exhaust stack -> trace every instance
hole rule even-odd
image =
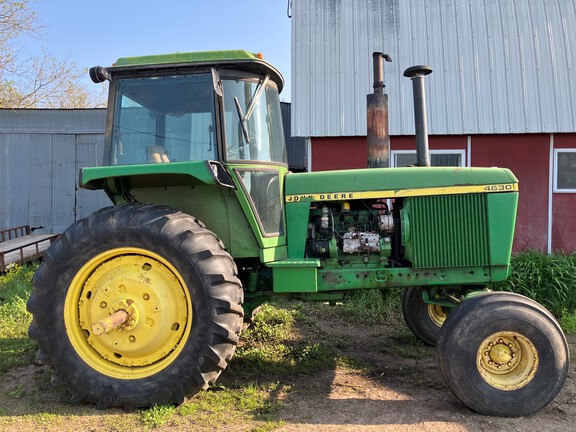
[[[390,143],[388,120],[388,95],[384,93],[384,75],[383,60],[390,62],[392,61],[389,55],[379,52],[373,52],[374,85],[373,83],[374,93],[367,95],[367,135],[368,157],[368,168],[376,168],[389,167]]]
[[[426,113],[426,105],[424,77],[433,71],[428,65],[417,65],[406,69],[403,76],[408,77],[412,80],[413,88],[414,111],[415,123],[416,146],[417,160],[417,166],[430,166],[430,162]]]

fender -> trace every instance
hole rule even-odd
[[[178,186],[203,184],[208,185],[215,185],[219,187],[237,189],[231,177],[219,162],[209,160],[207,161],[198,161],[148,164],[113,166],[93,167],[81,169],[79,183],[80,187],[92,190],[104,189],[108,192],[117,193],[115,185],[121,184],[128,189],[152,186]]]

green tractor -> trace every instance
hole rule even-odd
[[[36,275],[28,308],[34,317],[28,334],[39,343],[38,361],[52,366],[56,377],[73,391],[73,400],[127,408],[179,403],[215,382],[233,356],[244,320],[256,307],[276,295],[328,302],[341,301],[350,290],[396,288],[404,289],[403,311],[409,328],[424,342],[438,346],[439,369],[452,392],[471,409],[488,415],[519,416],[530,414],[547,405],[559,392],[569,371],[568,346],[558,323],[541,305],[516,294],[489,291],[490,284],[508,276],[518,196],[518,181],[508,169],[436,167],[377,168],[331,172],[290,173],[287,165],[279,97],[284,82],[280,72],[257,55],[240,50],[122,58],[109,68],[95,67],[90,72],[94,82],[110,82],[104,166],[81,170],[81,187],[104,190],[114,205],[73,224],[48,250]]]

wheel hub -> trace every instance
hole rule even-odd
[[[439,327],[441,327],[446,319],[448,314],[446,308],[446,307],[436,304],[428,304],[428,315],[432,322]]]
[[[533,378],[538,368],[539,360],[538,352],[532,342],[524,336],[515,332],[500,332],[492,335],[483,341],[477,353],[477,366],[478,370],[486,382],[496,388],[509,391],[520,389],[528,384]]]
[[[512,367],[512,363],[511,360],[517,356],[513,350],[513,344],[506,345],[502,339],[500,339],[496,345],[493,345],[483,354],[487,357],[489,365],[494,365],[496,369],[500,369],[504,366]]]
[[[133,248],[123,248],[104,253],[87,263],[77,276],[69,293],[69,299],[76,298],[76,313],[66,317],[76,330],[72,329],[75,350],[95,368],[110,375],[117,375],[127,378],[136,378],[141,375],[147,376],[146,367],[161,368],[170,363],[173,353],[180,350],[180,342],[190,330],[192,310],[189,295],[177,271],[164,259],[147,251]],[[135,367],[144,368],[139,373]]]

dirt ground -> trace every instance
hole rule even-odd
[[[438,373],[435,357],[435,349],[423,346],[415,348],[411,339],[383,333],[368,332],[361,327],[339,326],[324,321],[323,328],[328,332],[351,342],[340,348],[347,356],[369,362],[375,371],[365,374],[339,369],[330,373],[324,373],[307,382],[300,382],[297,390],[286,398],[281,416],[285,423],[280,431],[447,431],[504,431],[541,432],[546,431],[571,432],[576,430],[576,374],[573,360],[568,378],[561,392],[549,406],[532,416],[520,418],[503,418],[484,416],[470,411],[451,394]],[[576,341],[574,336],[568,336],[571,353],[575,353]]]
[[[291,389],[281,395],[282,403],[280,411],[275,414],[276,425],[246,424],[229,424],[221,430],[328,431],[447,431],[507,431],[537,432],[552,431],[571,432],[576,430],[576,374],[572,364],[567,382],[558,397],[547,407],[533,416],[522,418],[500,418],[483,416],[469,411],[451,394],[439,375],[435,359],[435,349],[416,343],[411,335],[404,331],[374,328],[319,320],[323,337],[337,342],[339,351],[347,358],[370,365],[368,369],[350,364],[310,375],[284,378],[284,384]],[[94,407],[68,406],[63,412],[51,412],[50,398],[63,399],[62,393],[54,392],[47,383],[51,372],[47,367],[28,366],[11,369],[0,382],[0,431],[24,431],[33,426],[34,430],[83,431],[122,430],[122,412],[118,410],[98,410]],[[198,430],[191,418],[187,427],[166,424],[155,431]],[[38,411],[38,399],[46,403],[47,409],[45,413]],[[570,336],[569,341],[572,352],[576,349],[575,336]],[[115,415],[118,420],[110,421]]]

